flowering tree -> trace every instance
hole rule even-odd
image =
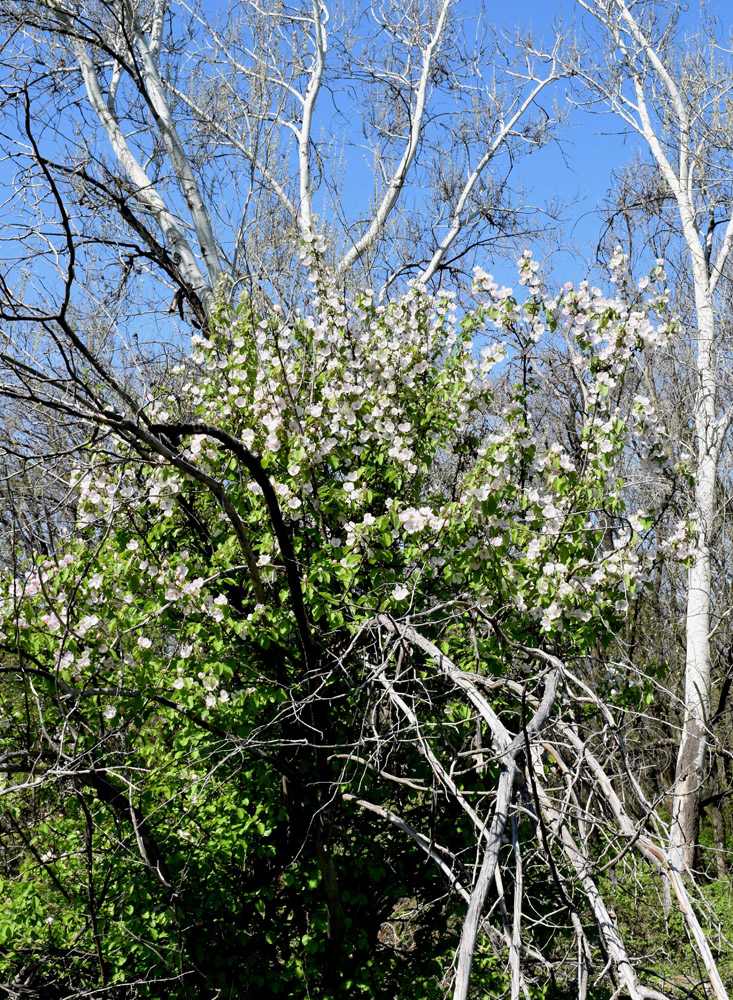
[[[607,678],[596,665],[662,556],[689,557],[689,525],[663,538],[652,510],[626,510],[618,463],[653,473],[667,464],[648,400],[624,392],[627,375],[667,332],[660,268],[645,296],[626,286],[614,300],[583,283],[548,297],[529,254],[520,261],[523,304],[479,269],[460,320],[453,295],[417,285],[383,304],[368,289],[346,300],[331,281],[318,238],[302,250],[313,284],[312,310],[258,312],[221,283],[209,330],[175,372],[135,393],[102,368],[71,364],[67,379],[7,346],[2,394],[90,429],[68,485],[78,522],[50,554],[17,564],[2,580],[4,784],[13,849],[3,875],[5,978],[84,991],[112,988],[143,996],[199,996],[204,991],[290,995],[469,996],[470,976],[479,992],[507,987],[514,998],[551,988],[590,997],[596,973],[635,999],[670,995],[644,984],[613,908],[604,873],[636,855],[669,879],[691,938],[719,997],[725,990],[680,872],[666,855],[667,828],[634,768],[618,718],[639,718],[652,681],[618,661]],[[542,349],[547,340],[563,346],[583,397],[576,451],[548,439],[538,416],[547,389]]]

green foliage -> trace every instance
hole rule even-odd
[[[414,622],[459,668],[489,680],[511,677],[515,658],[506,642],[553,648],[575,657],[610,640],[633,595],[646,588],[657,549],[685,546],[686,530],[644,552],[645,512],[628,529],[617,470],[618,457],[633,445],[639,461],[659,467],[666,461],[636,408],[620,409],[624,372],[653,330],[642,307],[610,302],[584,285],[548,302],[533,283],[523,307],[480,272],[473,291],[479,302],[459,322],[450,295],[432,297],[419,287],[385,306],[366,293],[347,303],[319,276],[314,316],[256,315],[247,301],[232,309],[223,291],[207,338],[196,337],[181,396],[158,397],[145,410],[141,438],[92,448],[74,483],[79,493],[79,532],[50,557],[3,581],[3,646],[11,664],[2,685],[2,711],[18,771],[4,785],[10,816],[2,884],[0,977],[10,981],[25,967],[41,965],[43,981],[78,990],[110,986],[121,996],[437,997],[446,994],[462,915],[442,877],[393,823],[361,809],[355,798],[392,813],[446,848],[467,869],[476,854],[476,823],[436,782],[425,759],[444,759],[462,793],[480,803],[494,792],[499,769],[493,761],[457,768],[475,749],[477,719],[471,707],[419,651],[385,651],[379,616]],[[588,401],[576,455],[545,440],[532,415],[543,381],[535,343],[549,330],[568,336]],[[403,734],[403,723],[379,692],[377,661],[398,671],[409,700],[424,716],[422,742]],[[483,941],[474,970],[475,997],[499,995],[506,984],[506,963]],[[498,687],[493,706],[517,727],[525,709],[510,688]],[[539,968],[530,995],[551,998],[558,989]],[[506,343],[481,347],[496,327]],[[537,884],[534,903],[552,907]]]

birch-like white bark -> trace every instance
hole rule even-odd
[[[733,247],[733,212],[716,261],[710,269],[693,199],[695,153],[688,107],[673,75],[624,0],[609,0],[605,4],[576,0],[608,30],[625,61],[636,95],[636,115],[630,114],[623,94],[605,95],[614,109],[641,134],[676,200],[692,271],[697,325],[696,380],[693,415],[695,443],[695,550],[688,577],[686,622],[685,712],[677,762],[669,849],[679,869],[692,869],[699,824],[699,795],[705,777],[712,668],[710,648],[711,582],[710,546],[713,533],[721,424],[716,417],[717,379],[714,356],[716,330],[713,297],[720,275]],[[677,164],[676,169],[666,154],[647,103],[646,86],[651,74],[663,88],[677,124]],[[612,10],[618,13],[618,23],[611,15]]]
[[[523,984],[521,972],[521,932],[523,881],[523,867],[519,842],[516,812],[512,816],[512,840],[515,862],[514,896],[512,930],[510,957],[511,981],[511,1000],[519,1000],[520,994]]]
[[[615,918],[610,912],[592,875],[587,856],[578,846],[559,812],[542,786],[542,773],[535,775],[535,785],[541,810],[554,834],[560,841],[566,856],[582,887],[594,914],[597,926],[605,945],[607,953],[616,970],[617,975],[631,1000],[670,1000],[667,996],[657,991],[644,987],[639,981],[626,949]]]
[[[298,213],[298,225],[303,238],[309,240],[314,236],[313,229],[311,150],[311,135],[315,108],[323,77],[327,47],[327,36],[325,27],[326,9],[319,0],[313,0],[313,28],[314,50],[313,62],[303,101],[303,112],[300,127],[298,131],[298,144],[300,191],[300,201]]]
[[[157,53],[160,47],[166,3],[159,0],[153,8],[150,46],[137,20],[135,12],[129,0],[125,0],[126,14],[133,28],[133,36],[141,55],[146,90],[153,107],[159,132],[171,159],[181,192],[189,209],[206,270],[205,276],[178,220],[150,179],[122,131],[116,112],[116,93],[121,77],[120,64],[114,65],[106,99],[93,61],[84,43],[76,36],[69,15],[60,12],[59,17],[69,29],[69,41],[79,66],[89,102],[104,129],[113,152],[133,187],[136,199],[153,215],[168,247],[176,255],[181,275],[207,309],[213,304],[213,289],[221,274],[221,270],[209,216],[183,145],[177,133],[163,90],[157,66]]]
[[[401,712],[417,737],[419,750],[423,754],[436,778],[452,795],[473,823],[479,833],[485,835],[488,841],[491,837],[485,830],[485,823],[468,801],[436,756],[423,732],[415,712],[395,689],[393,684],[385,675],[385,663],[373,668],[373,676],[382,685],[391,701]]]
[[[519,774],[515,759],[529,737],[540,732],[548,722],[554,707],[559,679],[560,663],[548,654],[542,654],[556,664],[548,675],[542,698],[532,718],[521,733],[514,738],[502,756],[502,772],[500,776],[493,816],[480,871],[475,883],[468,909],[463,925],[458,949],[453,1000],[468,1000],[471,971],[482,911],[490,883],[494,876],[516,780]]]
[[[152,52],[130,0],[125,0],[128,13],[133,29],[134,39],[141,58],[145,86],[151,102],[158,129],[174,169],[179,186],[189,211],[211,288],[215,290],[222,273],[212,226],[209,214],[200,191],[199,185],[173,119],[159,72],[157,58]]]
[[[717,1000],[728,1000],[728,995],[706,938],[684,885],[683,870],[676,865],[672,851],[666,852],[662,847],[639,835],[636,825],[626,811],[622,803],[602,765],[573,728],[567,724],[558,723],[564,738],[572,745],[588,766],[599,788],[602,792],[623,835],[631,840],[647,861],[669,878],[679,903],[680,910],[704,964]]]
[[[151,17],[150,40],[150,49],[153,56],[157,63],[159,56],[162,42],[165,17],[168,12],[169,4],[169,0],[155,0]]]
[[[512,742],[512,737],[488,701],[476,688],[474,680],[470,674],[459,669],[441,650],[412,627],[401,623],[397,623],[386,615],[378,615],[377,620],[380,625],[391,633],[398,635],[427,653],[441,672],[463,691],[489,727],[497,747],[501,751],[506,751]]]
[[[712,300],[696,279],[695,286],[698,328],[697,371],[698,384],[694,404],[694,424],[696,455],[695,480],[695,550],[688,576],[686,619],[685,712],[677,763],[672,813],[670,847],[674,862],[680,870],[692,869],[699,826],[699,803],[701,790],[705,777],[711,704],[712,667],[710,642],[711,620],[711,543],[714,527],[718,458],[716,435],[716,377],[712,355],[715,335],[715,325]]]
[[[453,1000],[467,1000],[472,964],[481,920],[481,916],[490,884],[494,878],[501,846],[506,826],[517,771],[515,763],[512,759],[505,766],[500,775],[493,815],[486,841],[482,863],[470,899],[461,934],[453,996]]]
[[[442,36],[452,0],[443,0],[436,26],[430,39],[424,50],[422,67],[415,93],[414,105],[411,111],[411,124],[409,136],[401,159],[388,184],[384,195],[366,232],[343,257],[337,268],[339,276],[351,268],[375,242],[382,231],[402,191],[411,165],[417,152],[425,113],[428,86],[433,58]]]
[[[178,266],[184,279],[194,291],[205,307],[210,307],[213,300],[212,290],[180,225],[133,152],[122,131],[119,122],[105,100],[94,64],[84,44],[74,36],[69,24],[70,42],[81,71],[90,104],[104,129],[116,158],[132,184],[135,197],[154,218],[168,247],[178,255]]]
[[[500,751],[501,773],[492,817],[487,831],[483,824],[478,825],[485,839],[482,863],[471,895],[459,942],[453,1000],[467,1000],[472,964],[486,896],[496,871],[499,853],[506,826],[515,783],[518,775],[515,759],[525,742],[525,736],[538,734],[547,723],[554,707],[561,665],[557,658],[541,650],[522,646],[521,650],[550,666],[542,698],[524,731],[513,738],[499,718],[476,690],[468,674],[460,670],[433,644],[420,635],[413,627],[396,623],[382,614],[376,619],[382,627],[419,647],[430,656],[441,671],[462,689],[489,724]],[[463,797],[446,774],[420,733],[419,724],[414,714],[384,677],[384,670],[380,669],[379,678],[395,704],[400,708],[423,743],[423,752],[433,767],[434,760],[438,767],[437,776],[457,796]],[[460,803],[468,814],[476,815],[465,800]]]

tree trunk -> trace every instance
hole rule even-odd
[[[686,656],[684,700],[685,712],[676,770],[670,839],[670,858],[680,870],[693,869],[695,848],[699,838],[699,806],[701,789],[705,779],[711,695],[710,615],[711,603],[711,567],[710,546],[713,530],[717,473],[716,408],[716,377],[713,352],[715,322],[707,273],[702,273],[701,263],[693,261],[698,329],[697,370],[698,381],[694,414],[696,449],[695,504],[695,551],[689,573],[686,618]]]

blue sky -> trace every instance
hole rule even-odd
[[[592,263],[601,226],[598,208],[609,187],[613,170],[633,159],[639,148],[639,139],[633,135],[625,135],[618,119],[611,115],[592,115],[576,107],[559,133],[560,147],[554,144],[519,162],[512,176],[514,187],[524,186],[529,204],[541,205],[557,198],[565,206],[563,216],[566,228],[560,248],[553,251],[552,268],[557,278],[578,280]],[[531,28],[536,40],[543,35],[549,43],[559,16],[564,28],[571,30],[580,12],[575,0],[487,0],[485,16],[510,32],[517,27],[522,31]],[[347,151],[350,158],[351,189],[348,195],[356,201],[369,196],[370,181],[359,183],[365,177],[358,148],[353,146]],[[503,282],[513,283],[516,275],[509,264],[487,259],[481,263]],[[691,2],[683,15],[683,21],[693,33],[700,25],[698,3]],[[733,18],[731,0],[718,0],[708,6],[715,12],[726,11],[725,35]],[[457,10],[465,17],[479,16],[479,0],[461,0]],[[218,8],[231,8],[235,0],[204,0],[213,12]],[[566,105],[565,84],[559,83],[555,95],[560,106]],[[10,164],[0,164],[0,178],[8,182],[11,172]],[[545,248],[533,247],[541,255]]]
[[[522,178],[534,202],[550,201],[555,194],[565,205],[568,242],[553,254],[553,271],[574,279],[578,271],[592,263],[601,228],[601,201],[611,185],[612,172],[632,160],[640,151],[646,155],[644,144],[636,134],[626,129],[618,118],[610,114],[592,114],[575,107],[560,135],[565,156],[556,145],[547,147],[519,165],[515,176]],[[531,26],[534,35],[551,39],[558,22],[565,29],[572,29],[582,12],[574,0],[494,0],[487,11],[495,22],[507,28]],[[730,39],[733,24],[733,3],[729,0],[714,0],[705,6],[719,21],[719,38]],[[682,26],[692,35],[700,29],[700,4],[695,0],[678,3]],[[559,84],[556,92],[559,102],[563,102],[564,84]],[[586,21],[592,21],[586,13]]]

